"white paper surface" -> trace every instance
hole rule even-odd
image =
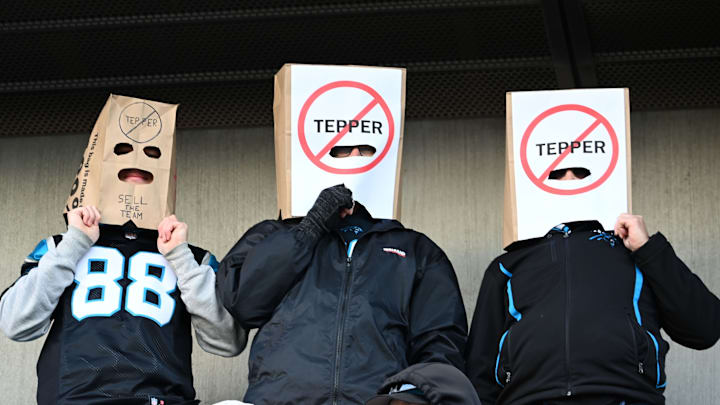
[[[334,66],[293,65],[291,69],[291,140],[292,216],[304,216],[312,206],[320,191],[327,187],[342,183],[352,190],[354,199],[363,204],[375,218],[392,218],[399,141],[401,135],[402,111],[402,69]],[[350,121],[357,118],[357,126],[351,128],[334,146],[370,145],[377,149],[372,157],[356,157],[336,158],[329,155],[330,142],[338,136],[344,120],[346,128]],[[304,126],[305,136],[301,135],[298,124],[305,106]],[[313,100],[308,100],[319,90],[328,84],[327,90],[321,93]],[[359,119],[358,114],[367,109],[367,113]],[[302,144],[302,137],[306,142],[306,151]]]
[[[599,220],[605,229],[612,229],[618,215],[628,211],[625,98],[623,88],[526,92],[512,92],[512,118],[515,189],[517,198],[518,240],[542,236],[552,227],[561,223],[582,220]],[[550,169],[580,167],[589,169],[592,174],[581,180],[560,181],[547,179]],[[562,146],[571,151],[558,161]],[[523,155],[527,156],[527,167],[523,167]],[[527,144],[523,151],[523,138],[527,135]],[[614,153],[616,161],[611,169]]]

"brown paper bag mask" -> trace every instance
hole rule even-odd
[[[176,184],[175,145],[175,122],[177,105],[116,95],[111,95],[104,106],[92,131],[88,145],[83,156],[83,161],[72,187],[64,212],[82,206],[96,205],[101,213],[101,223],[119,225],[132,221],[138,228],[155,229],[163,218],[174,213]]]

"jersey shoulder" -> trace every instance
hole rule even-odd
[[[215,256],[210,252],[206,250],[196,246],[188,244],[189,247],[197,263],[201,265],[209,265],[216,273],[219,265],[219,262]]]
[[[33,268],[37,267],[37,264],[47,252],[53,251],[62,239],[62,235],[53,235],[38,242],[31,252],[25,257],[23,265],[21,267],[21,275],[24,276]]]

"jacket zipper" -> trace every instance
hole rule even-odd
[[[341,297],[341,312],[337,330],[336,341],[335,365],[334,374],[333,389],[331,395],[333,405],[338,405],[338,400],[340,369],[340,360],[342,356],[342,350],[344,330],[344,326],[347,308],[347,303],[352,275],[352,253],[359,240],[372,233],[379,232],[378,230],[370,229],[352,242],[346,245],[349,247],[354,242],[353,251],[347,250],[346,267],[346,271],[343,280],[343,294]],[[337,236],[343,241],[342,235],[336,232]]]
[[[572,396],[572,389],[570,381],[570,343],[569,339],[570,321],[570,307],[571,303],[570,294],[571,290],[570,281],[570,270],[568,264],[568,255],[569,257],[568,242],[569,233],[566,229],[563,235],[565,252],[565,264],[564,262],[566,281],[566,300],[565,323],[565,353],[567,380],[567,384],[565,396]]]
[[[347,301],[352,273],[352,257],[350,252],[348,250],[348,256],[346,259],[346,269],[343,281],[343,293],[341,297],[341,309],[340,318],[337,331],[336,342],[335,364],[333,390],[332,395],[334,405],[338,404],[339,381],[340,375],[340,367],[342,352],[344,330],[344,326],[347,308]]]

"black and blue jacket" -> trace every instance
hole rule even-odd
[[[661,233],[653,235],[646,244],[632,254],[620,239],[603,230],[597,221],[574,222],[551,230],[545,237],[516,243],[508,247],[508,252],[495,259],[485,272],[472,323],[466,354],[468,375],[484,404],[525,404],[550,403],[557,399],[576,397],[579,403],[594,403],[592,399],[610,400],[664,404],[663,392],[666,385],[665,360],[669,346],[660,333],[661,328],[675,341],[690,348],[703,349],[711,347],[720,335],[720,302],[675,254],[670,244]]]
[[[244,401],[258,405],[360,405],[373,396],[384,379],[416,363],[426,362],[447,363],[462,370],[464,347],[467,336],[467,319],[457,279],[451,264],[444,252],[424,234],[405,228],[395,220],[374,220],[362,205],[356,202],[354,215],[338,231],[326,232],[316,241],[302,240],[292,229],[292,221],[264,221],[249,229],[222,261],[218,272],[217,291],[227,309],[245,329],[258,329],[250,350],[248,386]],[[371,224],[367,230],[354,232],[353,227],[365,223]]]

